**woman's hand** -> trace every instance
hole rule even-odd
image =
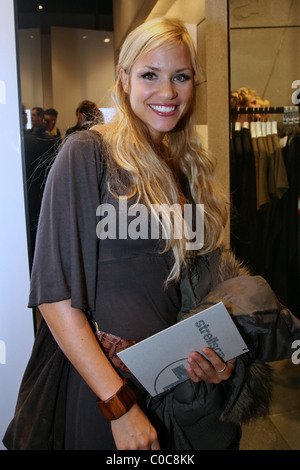
[[[146,416],[138,405],[139,404],[134,404],[130,410],[118,419],[111,421],[111,427],[116,446],[118,450],[160,450],[159,444],[156,431]]]
[[[190,377],[194,382],[204,381],[208,383],[212,383],[217,384],[225,380],[229,379],[233,370],[235,366],[236,359],[225,362],[210,348],[204,348],[203,352],[207,357],[208,359],[198,352],[193,352],[189,355],[188,362],[190,366],[187,370]]]

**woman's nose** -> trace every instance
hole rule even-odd
[[[177,96],[177,92],[175,88],[175,86],[172,81],[168,80],[163,80],[160,84],[158,92],[158,94],[162,97],[169,99],[175,98]]]

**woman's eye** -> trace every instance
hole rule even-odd
[[[152,72],[147,72],[143,74],[142,77],[143,78],[148,80],[152,80],[156,78],[156,74]]]
[[[175,75],[173,80],[176,81],[183,82],[189,80],[190,80],[190,79],[189,75],[185,74],[177,74],[179,75]]]

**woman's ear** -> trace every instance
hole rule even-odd
[[[129,76],[123,68],[121,68],[119,73],[123,88],[124,92],[127,93],[128,93],[129,87]]]

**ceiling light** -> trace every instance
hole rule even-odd
[[[109,39],[108,37],[104,39],[105,44],[106,43],[109,43],[110,41],[110,37]]]
[[[39,10],[43,10],[43,5],[39,4],[38,7]]]

